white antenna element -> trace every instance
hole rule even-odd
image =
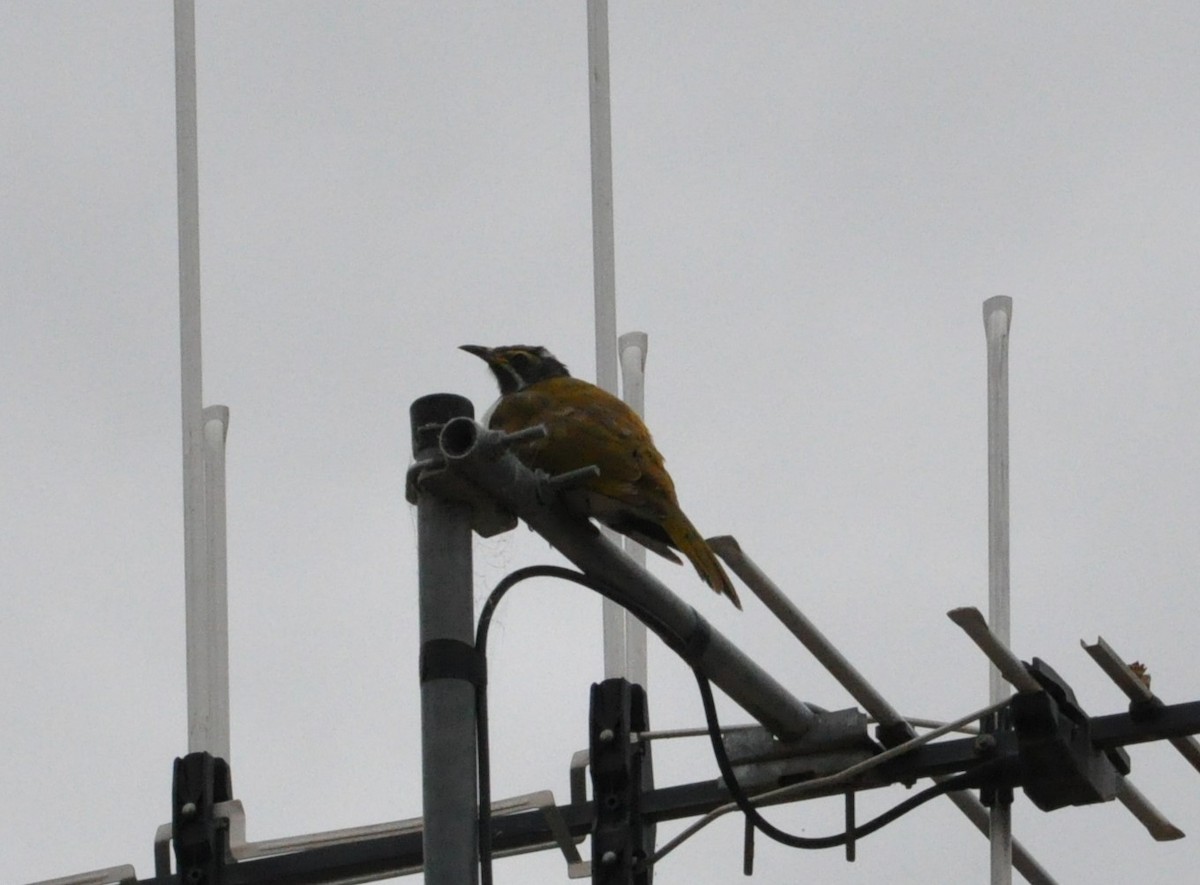
[[[983,315],[987,344],[989,553],[989,625],[1002,645],[1010,645],[1010,547],[1009,502],[1008,344],[1013,300],[1007,296],[996,296],[983,302]],[[1012,880],[1012,846],[1011,803],[997,800],[990,811],[991,885],[1009,885]],[[991,666],[989,702],[996,703],[1010,696],[1009,687],[999,669]]]
[[[229,678],[227,580],[226,483],[226,445],[230,416],[228,406],[214,405],[203,409],[205,484],[205,540],[207,591],[203,620],[207,625],[207,632],[201,637],[205,650],[206,676],[201,683],[209,695],[202,705],[211,711],[208,726],[209,753],[223,759],[230,761]]]
[[[189,752],[207,751],[229,761],[228,667],[223,538],[218,551],[212,548],[205,483],[206,452],[202,384],[197,118],[194,0],[174,0],[176,82],[177,176],[179,263],[185,586]],[[210,418],[219,423],[220,473],[223,481],[224,428],[228,415],[227,410]],[[224,492],[219,503],[223,533]],[[214,576],[222,583],[219,591],[214,585]],[[214,554],[221,557],[219,567],[213,559]]]
[[[623,385],[623,400],[640,416],[644,416],[644,372],[648,346],[648,336],[643,331],[621,334],[618,345]],[[648,687],[646,626],[639,620],[625,612],[624,623],[625,665],[629,681]],[[644,547],[631,539],[625,537],[623,544],[625,552],[640,566],[645,566],[646,552]]]
[[[596,365],[598,386],[616,396],[618,387],[615,277],[615,243],[613,209],[613,186],[607,0],[587,0],[589,96],[590,118]],[[635,620],[623,608],[606,599],[602,603],[605,678],[623,677],[637,682],[631,673],[627,638],[630,622]],[[606,538],[615,542],[617,536],[608,529],[601,529]]]
[[[597,382],[601,388],[616,396],[618,387],[615,288],[615,239],[614,228],[610,82],[609,74],[608,19],[607,0],[588,0],[587,9],[591,163],[592,185],[592,213]]]
[[[1042,690],[1040,685],[1029,673],[1020,660],[1009,648],[1006,642],[1001,640],[997,632],[991,629],[980,611],[972,606],[952,609],[947,615],[954,623],[961,627],[992,662],[992,673],[999,673],[1002,679],[1020,692],[1035,693]],[[1006,684],[1004,693],[1006,698],[1008,693]]]

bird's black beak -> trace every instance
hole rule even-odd
[[[475,345],[462,345],[459,349],[476,356],[482,359],[490,365],[494,362],[492,349],[487,347]]]

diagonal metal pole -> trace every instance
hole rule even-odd
[[[1008,347],[1013,299],[1006,296],[997,296],[983,302],[983,315],[987,345],[989,554],[989,626],[1003,645],[1010,645],[1009,431],[1008,390]],[[991,878],[992,885],[1009,885],[1012,880],[1012,838],[1011,801],[998,793],[990,812]],[[1009,687],[998,667],[992,666],[989,671],[989,695],[992,704],[1003,700],[1010,695]]]
[[[1042,691],[1042,687],[1029,673],[1025,666],[1000,637],[998,631],[992,629],[976,607],[960,607],[947,612],[948,617],[968,635],[992,662],[992,674],[998,674],[1005,683],[1005,697],[1010,685],[1022,693]]]
[[[915,733],[897,710],[876,690],[803,613],[775,582],[768,577],[731,536],[709,538],[710,545],[771,611],[881,726],[880,737],[886,745],[893,745]],[[1031,885],[1055,885],[1055,880],[1018,841],[1013,839],[1013,865]],[[990,836],[989,812],[972,793],[957,790],[946,795],[984,836]]]
[[[1098,637],[1096,643],[1091,645],[1081,641],[1083,648],[1101,668],[1131,700],[1131,709],[1140,707],[1143,712],[1162,706],[1162,701],[1150,690],[1148,676],[1143,680],[1116,652],[1102,637]],[[1156,841],[1168,841],[1183,838],[1185,834],[1161,814],[1145,796],[1140,793],[1127,778],[1122,779],[1117,798],[1147,829]],[[1200,770],[1200,745],[1192,735],[1168,738],[1170,742],[1195,769]]]
[[[1144,682],[1102,637],[1098,637],[1095,644],[1089,645],[1081,641],[1082,647],[1129,698],[1135,704],[1144,705],[1152,709],[1156,705],[1161,705],[1162,701],[1150,690],[1148,679]],[[1196,770],[1200,772],[1200,744],[1193,735],[1184,737],[1171,738],[1170,742]]]
[[[479,490],[482,500],[500,504],[504,510],[518,516],[582,571],[605,582],[618,598],[628,598],[651,620],[647,624],[664,642],[707,676],[733,700],[781,739],[799,738],[817,726],[818,715],[793,695],[662,583],[627,557],[616,545],[601,536],[589,521],[571,512],[553,491],[572,477],[548,479],[531,471],[505,448],[514,438],[485,429],[467,419],[455,418],[442,428],[439,445],[446,466],[440,470],[451,478],[460,477]],[[417,467],[434,470],[419,459]],[[528,433],[545,429],[534,427],[520,433]]]
[[[706,539],[710,546],[730,567],[775,616],[878,723],[889,731],[895,731],[895,740],[883,740],[887,746],[915,737],[915,731],[909,727],[902,716],[866,679],[784,592],[743,550],[734,537],[726,535]]]

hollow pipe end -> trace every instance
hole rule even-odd
[[[474,408],[470,400],[460,395],[447,393],[436,393],[427,395],[414,400],[410,407],[410,417],[412,429],[412,441],[414,456],[419,458],[429,450],[438,448],[440,433],[443,425],[455,418],[460,417],[473,418]]]
[[[478,442],[480,429],[472,417],[461,416],[452,419],[445,423],[440,432],[438,439],[438,445],[444,455],[448,458],[462,458],[469,454]]]

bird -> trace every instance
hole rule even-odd
[[[484,360],[498,382],[501,396],[485,418],[489,429],[510,433],[540,424],[546,428],[547,436],[518,443],[512,451],[527,467],[556,475],[595,464],[600,472],[563,494],[570,508],[630,537],[668,560],[681,564],[677,550],[691,562],[703,581],[741,610],[741,603],[728,575],[703,537],[680,508],[673,482],[645,424],[633,409],[616,397],[593,384],[571,376],[566,366],[544,347],[520,345],[489,347],[465,344],[459,348]]]

